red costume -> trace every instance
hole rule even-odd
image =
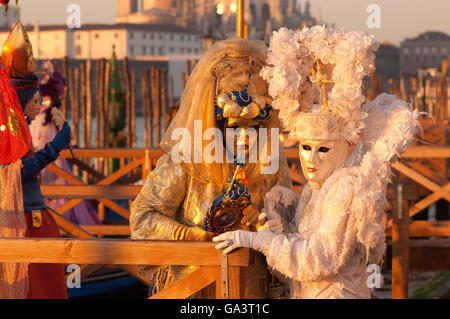
[[[25,109],[28,102],[32,100],[38,90],[38,78],[32,74],[35,67],[31,45],[21,21],[17,21],[3,47],[1,62],[5,70],[1,72],[1,85],[10,89],[5,91],[0,109],[0,130],[4,128],[0,146],[1,164],[6,164],[15,161],[21,162],[14,173],[17,181],[16,185],[4,185],[4,178],[0,186],[7,194],[11,189],[22,190],[22,198],[16,194],[13,202],[17,203],[14,216],[20,216],[20,225],[17,221],[8,224],[10,229],[20,229],[20,236],[4,235],[4,229],[9,229],[3,223],[0,215],[0,237],[16,237],[55,238],[60,237],[59,231],[55,222],[47,210],[40,189],[40,184],[37,176],[44,167],[55,160],[60,152],[70,140],[70,128],[66,122],[63,128],[52,142],[47,143],[43,149],[36,152],[28,152],[31,145],[30,131],[26,125]],[[7,298],[54,299],[67,298],[67,293],[64,264],[53,264],[31,263],[28,267],[28,272],[20,278],[8,269],[0,269],[0,276],[4,273],[9,282],[9,288],[0,291],[0,297]],[[11,76],[10,80],[16,92],[8,85],[5,71]],[[0,206],[0,213],[9,218],[11,214]],[[20,291],[13,286],[23,283]],[[21,263],[20,270],[27,264]],[[16,178],[19,173],[20,178]]]

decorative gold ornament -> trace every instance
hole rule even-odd
[[[329,80],[325,79],[325,77],[322,72],[322,64],[320,60],[316,60],[316,69],[318,70],[312,69],[310,70],[312,75],[315,79],[314,83],[320,83],[322,92],[323,104],[322,112],[323,112],[327,109],[328,105],[328,101],[326,95],[326,83],[334,83],[334,81]]]
[[[32,213],[32,227],[35,228],[41,228],[43,224],[42,219],[42,215],[40,210],[33,210]]]
[[[211,232],[219,234],[239,229],[241,225],[240,222],[243,216],[243,212],[249,204],[249,200],[244,195],[236,200],[231,200],[225,201],[219,206],[212,210],[210,214],[207,219],[207,227]]]
[[[10,132],[13,136],[17,136],[19,132],[20,124],[19,119],[17,116],[17,115],[13,109],[9,108],[8,124]]]

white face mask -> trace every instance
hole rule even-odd
[[[329,177],[335,168],[343,165],[347,154],[348,144],[343,141],[306,140],[301,140],[299,147],[299,155],[303,172],[307,180],[312,183],[321,184]]]

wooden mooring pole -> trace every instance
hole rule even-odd
[[[410,250],[409,243],[409,206],[408,201],[404,199],[403,193],[404,189],[402,183],[397,185],[397,198],[393,201],[392,210],[393,219],[392,234],[392,299],[408,299],[409,275]]]

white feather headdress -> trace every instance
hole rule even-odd
[[[359,139],[359,133],[363,126],[363,118],[367,115],[360,109],[365,100],[362,88],[362,80],[374,67],[374,52],[379,48],[373,37],[361,32],[352,31],[347,32],[342,29],[327,28],[323,26],[316,26],[295,31],[283,27],[272,35],[268,54],[267,65],[261,70],[261,75],[269,84],[269,93],[274,100],[272,106],[277,109],[285,127],[289,129],[292,137],[299,139],[326,139],[330,140],[343,139],[356,144]]]

